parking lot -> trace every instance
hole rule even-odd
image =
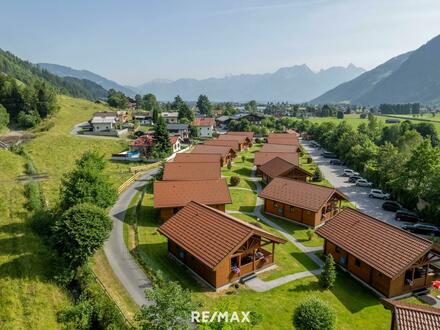
[[[354,203],[360,211],[399,227],[406,222],[395,221],[394,217],[395,213],[383,210],[382,207],[384,200],[367,197],[371,188],[361,187],[356,186],[354,183],[349,183],[348,178],[342,175],[343,170],[347,167],[342,166],[332,165],[329,164],[330,159],[320,156],[324,149],[319,149],[312,147],[309,141],[302,141],[301,143],[306,151],[308,152],[314,161],[319,167],[324,177],[336,188],[346,195],[350,201]]]

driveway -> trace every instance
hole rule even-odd
[[[151,287],[151,283],[137,263],[129,251],[123,239],[123,227],[125,214],[133,197],[145,184],[147,180],[157,173],[158,169],[153,169],[142,176],[136,181],[128,187],[126,191],[119,195],[119,199],[110,211],[110,216],[113,222],[113,227],[110,238],[106,242],[104,246],[104,251],[111,267],[113,271],[127,291],[130,296],[136,304],[140,306],[153,303],[145,298],[145,289]]]
[[[359,210],[367,214],[391,224],[399,227],[406,222],[395,221],[394,217],[395,213],[383,210],[382,207],[384,200],[379,199],[369,198],[368,194],[371,188],[359,187],[352,183],[348,183],[348,178],[341,175],[342,171],[346,167],[342,166],[330,165],[329,163],[330,159],[325,158],[321,156],[323,149],[317,149],[311,146],[310,141],[300,141],[304,148],[310,155],[314,161],[319,167],[325,178],[336,188],[346,195],[350,201],[354,203]]]

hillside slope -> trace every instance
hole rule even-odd
[[[27,84],[39,79],[44,81],[51,86],[55,88],[58,92],[75,97],[93,100],[107,97],[107,91],[99,85],[93,82],[88,80],[69,77],[64,78],[54,75],[48,71],[37,66],[29,62],[22,60],[11,53],[0,49],[0,72],[8,75]]]
[[[75,69],[65,66],[55,64],[45,63],[38,63],[37,65],[42,68],[60,77],[71,77],[79,79],[86,79],[95,83],[101,86],[106,90],[113,89],[117,90],[122,92],[128,96],[133,97],[137,93],[128,87],[121,85],[114,81],[108,79],[102,76],[87,70],[79,70]]]

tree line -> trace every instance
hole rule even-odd
[[[418,103],[409,103],[405,104],[380,104],[379,109],[382,114],[419,114],[420,112],[420,104]]]

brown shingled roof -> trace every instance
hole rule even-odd
[[[221,178],[221,171],[219,162],[203,163],[189,163],[171,162],[167,162],[164,167],[163,180],[166,181],[174,180],[178,181],[185,180],[215,180]]]
[[[192,123],[192,126],[215,126],[215,119],[213,118],[195,118]]]
[[[223,157],[227,156],[231,151],[235,151],[230,147],[224,146],[201,145],[196,145],[192,152],[196,153],[211,154],[218,154],[222,156]]]
[[[221,157],[219,154],[215,154],[197,153],[191,152],[193,153],[176,153],[175,155],[174,162],[187,163],[198,163],[215,162],[219,164],[220,164]]]
[[[175,181],[156,181],[154,184],[154,208],[182,207],[191,201],[197,201],[208,205],[227,204],[233,203],[232,202],[230,194],[227,184],[226,179],[222,178],[222,179],[213,180]]]
[[[245,136],[251,140],[254,138],[254,132],[244,132],[240,131],[238,132],[228,132],[227,135],[238,136]]]
[[[391,278],[394,278],[398,276],[422,256],[432,248],[432,242],[407,232],[401,229],[356,210],[350,208],[346,208],[335,216],[321,227],[316,230],[317,234],[333,243],[362,261]]]
[[[277,243],[285,243],[286,241],[259,228],[243,221],[232,217],[223,212],[199,203],[192,201],[171,218],[165,223],[159,227],[159,232],[183,248],[189,253],[211,269],[215,269],[219,263],[234,252],[249,238],[253,235],[258,235]]]
[[[296,134],[288,133],[269,133],[268,138],[280,138],[284,139],[285,138],[287,139],[298,140],[298,136],[296,132],[294,133]]]
[[[218,140],[221,140],[238,141],[236,142],[240,143],[244,144],[248,138],[246,136],[240,135],[242,136],[236,135],[230,135],[222,134],[224,135],[219,135]]]
[[[395,324],[397,330],[436,330],[440,329],[440,309],[434,307],[416,304],[407,303],[402,301],[395,301],[388,299],[382,299],[382,304],[388,309],[392,310]]]
[[[274,144],[264,144],[260,150],[262,152],[286,152],[297,153],[299,149],[299,145],[292,145]]]
[[[346,197],[336,189],[308,183],[302,181],[283,178],[274,178],[259,194],[260,197],[269,199],[316,212],[335,194],[344,199],[346,199]]]
[[[208,140],[203,143],[205,145],[223,146],[227,146],[235,150],[238,150],[239,148],[239,143],[236,141],[230,140],[232,141],[224,140],[215,139],[213,140]]]
[[[299,144],[298,140],[287,138],[270,137],[268,138],[267,139],[268,143],[271,144],[289,145],[299,145]]]
[[[277,157],[281,158],[289,162],[294,165],[298,165],[299,163],[299,154],[297,153],[293,153],[273,152],[255,152],[254,165],[259,166],[260,166]]]
[[[265,174],[271,178],[275,178],[284,174],[296,168],[297,170],[302,172],[308,176],[312,176],[309,172],[290,162],[280,157],[275,157],[262,165],[260,168],[260,171]]]

